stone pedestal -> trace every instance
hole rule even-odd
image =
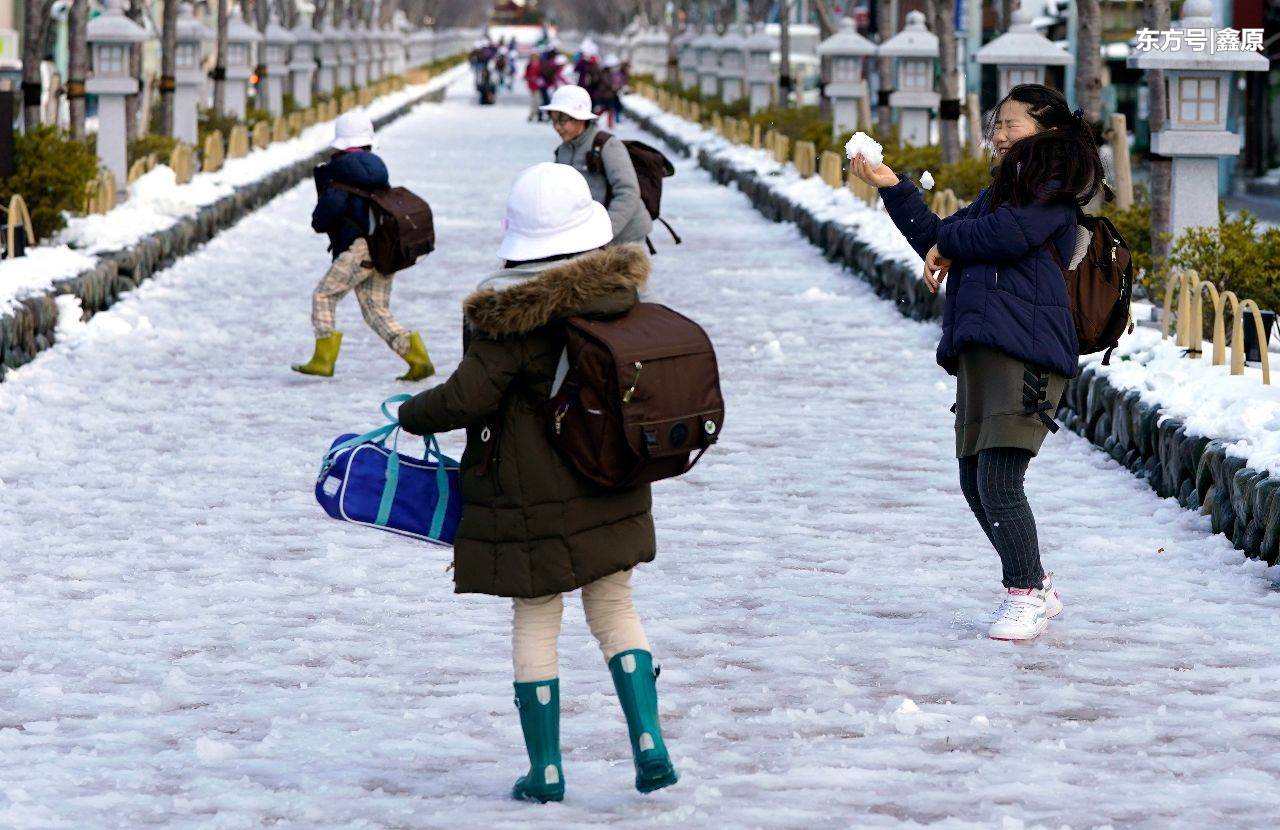
[[[98,128],[96,142],[96,152],[103,166],[111,170],[120,186],[124,187],[127,177],[127,161],[125,96],[139,92],[137,80],[112,78],[108,79],[90,78],[86,83],[86,93],[98,96]]]

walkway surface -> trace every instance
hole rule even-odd
[[[668,188],[667,213],[686,241],[679,248],[657,233],[656,292],[707,326],[719,350],[729,412],[723,441],[689,477],[656,486],[660,556],[636,575],[638,601],[663,668],[660,689],[668,738],[683,778],[677,787],[646,797],[635,794],[624,727],[605,668],[572,599],[561,644],[567,802],[540,807],[508,801],[507,788],[526,765],[510,688],[508,603],[451,594],[447,551],[327,520],[310,494],[320,456],[337,433],[376,426],[378,401],[398,391],[399,360],[361,325],[353,298],[342,307],[345,348],[333,381],[299,378],[287,366],[309,353],[308,294],[328,262],[323,242],[308,230],[312,186],[294,188],[0,384],[0,828],[221,828],[916,827],[1181,828],[1274,826],[1280,800],[1280,604],[1276,570],[1243,559],[1199,517],[1163,500],[1079,438],[1060,432],[1030,469],[1047,564],[1056,571],[1068,610],[1034,645],[990,642],[978,620],[997,601],[999,566],[958,494],[950,426],[951,382],[932,362],[936,327],[908,321],[799,238],[684,161]],[[552,156],[551,127],[525,123],[522,96],[480,109],[460,85],[445,104],[424,106],[380,137],[393,178],[429,197],[436,211],[440,250],[396,282],[394,309],[425,335],[438,366],[447,371],[460,357],[460,300],[494,264],[506,188],[519,169]],[[443,441],[457,455],[461,433]]]

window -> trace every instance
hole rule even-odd
[[[177,68],[184,69],[191,69],[197,67],[199,47],[197,44],[188,42],[184,43],[179,42],[175,52],[175,61]]]
[[[921,60],[902,60],[900,70],[900,86],[905,90],[925,90],[930,89],[932,80],[929,62]]]
[[[227,43],[227,66],[245,66],[248,62],[248,49],[246,44],[240,43]]]
[[[767,73],[771,71],[770,62],[770,53],[761,51],[751,53],[751,70],[756,73]]]
[[[1026,84],[1037,84],[1041,83],[1040,73],[1037,69],[1030,67],[1019,67],[1015,66],[1007,69],[1008,84],[1010,89],[1017,85]]]
[[[1185,124],[1214,125],[1219,124],[1219,96],[1217,79],[1210,77],[1181,77],[1178,86],[1178,109],[1181,122]]]
[[[851,57],[837,57],[833,59],[833,73],[832,80],[838,82],[855,82],[859,79],[858,64],[858,59]]]
[[[126,75],[126,48],[122,45],[113,45],[99,45],[96,49],[95,74],[102,75]]]

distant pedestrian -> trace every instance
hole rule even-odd
[[[1039,84],[1016,85],[996,109],[986,137],[998,156],[992,182],[970,205],[944,220],[929,212],[917,187],[882,164],[873,169],[861,156],[852,161],[853,174],[878,188],[893,222],[925,261],[924,279],[932,292],[949,276],[938,362],[957,378],[955,429],[961,489],[977,521],[1001,559],[1006,594],[988,630],[993,639],[1022,640],[1036,638],[1063,608],[1050,574],[1043,569],[1035,519],[1025,493],[1024,474],[1048,433],[1059,429],[1053,420],[1068,378],[1078,373],[1079,349],[1061,264],[1076,261],[1078,210],[1103,189],[1103,167],[1091,129],[1079,111],[1073,113],[1061,93]]]
[[[652,229],[653,221],[641,197],[640,185],[632,159],[621,139],[610,135],[602,135],[588,92],[577,86],[565,86],[556,91],[550,104],[541,109],[550,113],[553,125],[562,142],[555,152],[555,161],[575,167],[586,178],[594,199],[607,207],[614,232],[614,245],[646,241]]]
[[[398,423],[409,433],[425,435],[467,428],[467,447],[462,459],[463,514],[454,547],[454,591],[513,598],[512,649],[515,700],[531,769],[512,788],[514,798],[543,802],[563,800],[566,789],[560,742],[560,691],[557,645],[566,593],[580,590],[587,622],[611,675],[627,724],[638,790],[648,792],[675,784],[678,779],[662,736],[656,688],[657,670],[645,631],[632,601],[632,570],[656,556],[650,484],[605,491],[575,471],[550,442],[543,407],[555,390],[558,365],[566,345],[565,318],[578,315],[619,315],[631,310],[650,273],[648,258],[637,245],[603,249],[614,238],[609,215],[592,197],[581,175],[565,166],[545,162],[521,173],[510,191],[499,255],[505,267],[485,279],[464,303],[464,355],[451,378],[400,406]]]
[[[309,362],[291,367],[299,373],[328,377],[333,375],[343,336],[335,327],[336,308],[341,299],[354,290],[366,323],[410,366],[401,380],[420,381],[435,373],[420,334],[408,330],[393,316],[389,306],[394,277],[377,272],[371,264],[366,236],[371,232],[369,200],[333,185],[345,185],[369,192],[389,187],[388,171],[382,160],[372,152],[375,128],[361,109],[344,114],[336,121],[330,161],[317,167],[313,173],[319,198],[311,219],[314,231],[329,235],[333,264],[312,295],[312,322],[316,340],[314,354]]]
[[[545,85],[542,73],[543,66],[541,57],[536,53],[530,56],[524,72],[524,79],[529,91],[530,99],[530,110],[526,120],[542,122],[545,116],[540,107],[547,102],[542,95]]]

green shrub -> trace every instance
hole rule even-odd
[[[153,133],[133,140],[129,142],[127,152],[128,165],[132,165],[139,159],[144,158],[154,153],[160,162],[166,164],[178,141],[173,137]]]
[[[1119,209],[1114,202],[1104,204],[1100,213],[1110,219],[1129,247],[1133,257],[1135,279],[1140,295],[1158,300],[1163,296],[1165,276],[1154,271],[1152,256],[1151,219],[1151,205],[1149,193],[1145,185],[1135,185],[1134,190],[1134,204],[1126,210]]]
[[[245,122],[250,130],[258,123],[264,121],[270,124],[274,119],[270,112],[264,109],[249,107],[246,112]]]
[[[87,185],[97,176],[98,158],[89,144],[61,135],[53,126],[41,125],[15,137],[15,173],[2,183],[5,205],[13,193],[21,194],[29,209],[37,240],[46,239],[65,226],[64,212],[77,212],[82,209]]]
[[[207,136],[216,130],[221,132],[224,141],[228,138],[231,130],[236,124],[241,123],[234,116],[224,115],[211,109],[203,109],[199,111],[198,122],[198,141],[202,152],[204,143]]]
[[[1175,240],[1170,256],[1171,266],[1196,270],[1201,279],[1211,280],[1220,290],[1233,291],[1241,300],[1252,299],[1263,309],[1280,310],[1280,282],[1275,275],[1280,272],[1280,228],[1271,227],[1259,234],[1256,218],[1244,211],[1239,217],[1228,217],[1221,205],[1219,226],[1190,228]]]
[[[284,115],[287,116],[302,109],[298,104],[296,98],[290,93],[284,93],[282,105]]]

